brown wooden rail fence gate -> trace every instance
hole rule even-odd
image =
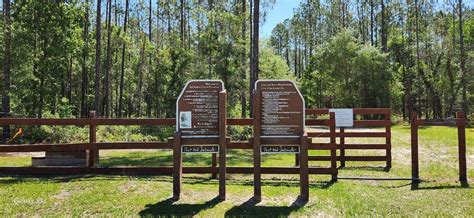
[[[352,111],[353,116],[369,116],[371,120],[354,120],[352,125],[349,127],[344,127],[336,126],[336,138],[339,138],[338,142],[334,142],[339,152],[337,159],[342,167],[346,167],[346,161],[371,161],[386,162],[386,168],[391,168],[392,164],[391,147],[392,149],[391,138],[391,110],[388,108],[353,108]],[[357,155],[359,156],[346,156],[346,150],[385,150],[385,155],[381,156]],[[366,138],[383,140],[383,143],[361,143],[353,142],[347,143],[345,140],[349,138]],[[329,115],[330,109],[306,109],[306,115],[314,115],[318,116],[325,115]],[[314,132],[312,131],[308,133],[308,137],[321,138],[330,138],[331,134],[324,132]],[[327,156],[310,156],[308,161],[326,161],[331,158]],[[296,155],[296,162],[298,162],[298,155]],[[382,133],[379,128],[384,128]],[[311,120],[306,123],[313,123]],[[365,128],[360,132],[360,128]]]
[[[456,112],[456,118],[451,119],[439,120],[434,120],[422,119],[418,118],[417,112],[412,112],[410,119],[411,119],[411,142],[412,164],[412,179],[416,182],[420,182],[419,171],[419,154],[418,147],[419,143],[418,138],[418,128],[424,126],[444,126],[457,127],[458,135],[457,139],[458,141],[459,180],[463,183],[467,183],[467,175],[466,152],[466,128],[468,121],[464,112]]]
[[[65,119],[9,118],[0,119],[0,126],[17,125],[15,126],[41,125],[64,126],[69,125],[89,127],[89,141],[81,143],[11,145],[0,146],[0,153],[11,152],[70,152],[87,151],[87,164],[83,166],[13,167],[0,167],[0,174],[22,175],[108,174],[119,175],[173,175],[173,197],[176,201],[180,196],[182,174],[210,174],[214,178],[219,178],[219,197],[225,199],[226,174],[254,174],[254,199],[261,200],[261,174],[300,174],[300,198],[306,202],[309,197],[309,174],[322,174],[331,175],[332,180],[338,180],[338,171],[337,160],[343,168],[347,161],[374,161],[385,162],[387,168],[391,168],[391,111],[387,108],[321,109],[305,109],[304,100],[292,81],[259,80],[256,85],[254,103],[255,118],[227,118],[227,93],[221,80],[194,80],[187,83],[177,101],[176,118],[152,119],[112,119],[96,118],[95,112],[91,112],[89,118]],[[119,150],[122,149],[160,149],[173,151],[173,166],[133,167],[101,167],[99,163],[99,150]],[[173,136],[166,141],[146,142],[97,142],[97,127],[112,125],[165,126],[174,126],[176,130]],[[296,167],[261,167],[261,154],[273,155],[284,153],[296,154]],[[236,149],[253,150],[253,167],[233,166],[226,166],[226,151]],[[465,131],[466,122],[465,115],[459,112],[455,123],[459,130],[460,179],[466,182]],[[435,125],[440,124],[417,119],[414,113],[412,119],[412,137],[413,179],[418,179],[417,127],[423,125]],[[212,153],[211,166],[182,167],[182,157],[191,153]],[[253,126],[253,136],[246,141],[232,141],[227,132],[228,126]],[[385,156],[347,156],[345,150],[385,150]],[[384,143],[363,144],[345,141],[349,138],[380,138]],[[308,150],[318,150],[327,151],[327,156],[318,155],[309,156]],[[318,166],[308,165],[312,161],[326,161],[328,165]],[[307,131],[310,126],[319,126],[317,132]],[[352,119],[358,116],[370,117],[370,119]],[[357,131],[362,126],[365,131]]]

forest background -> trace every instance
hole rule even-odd
[[[258,79],[291,79],[297,82],[305,98],[307,108],[390,107],[397,119],[406,120],[411,111],[417,111],[426,118],[439,118],[452,116],[455,111],[471,112],[473,107],[474,31],[473,9],[461,0],[432,1],[414,0],[399,1],[377,0],[302,0],[292,17],[276,25],[268,38],[260,38],[260,27],[265,21],[267,13],[275,4],[274,0],[72,0],[19,1],[3,0],[0,28],[0,65],[2,71],[2,115],[13,117],[88,117],[89,111],[96,110],[99,117],[147,117],[151,118],[174,117],[176,97],[189,79],[222,79],[228,92],[229,117],[248,117],[252,115],[251,107],[253,83]],[[9,128],[3,128],[6,135]]]

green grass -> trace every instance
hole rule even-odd
[[[217,180],[212,180],[209,175],[185,175],[181,200],[173,203],[169,199],[172,193],[172,178],[168,176],[91,176],[15,177],[0,177],[0,215],[40,215],[44,216],[59,215],[162,216],[240,216],[244,215],[255,216],[374,216],[474,216],[474,192],[472,187],[462,187],[458,181],[456,129],[442,127],[420,128],[420,175],[422,182],[417,189],[412,190],[411,181],[365,181],[341,180],[331,184],[329,176],[315,175],[310,176],[310,201],[305,205],[294,204],[299,192],[298,175],[263,175],[263,201],[256,205],[250,200],[253,194],[252,175],[229,175],[227,185],[227,201],[217,201],[218,185]],[[392,142],[393,167],[388,173],[381,167],[370,166],[384,166],[384,162],[360,163],[348,162],[346,168],[339,171],[340,176],[407,177],[411,177],[410,158],[410,128],[405,126],[395,126],[392,132],[393,137]],[[101,153],[100,165],[105,166],[168,166],[172,165],[171,152],[165,151],[150,152],[144,151],[106,151]],[[252,157],[250,151],[231,151],[228,155],[228,166],[251,166]],[[290,155],[266,155],[263,159],[263,166],[290,166],[294,164],[294,157]],[[474,178],[474,130],[470,128],[467,132],[468,156],[468,178]],[[0,156],[0,166],[29,166],[30,158],[25,156]],[[185,155],[184,163],[189,166],[210,165],[210,155]],[[381,152],[360,152],[348,151],[349,155],[376,154]],[[310,163],[314,165],[327,163]],[[364,140],[367,144],[372,140]]]

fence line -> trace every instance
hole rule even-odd
[[[172,174],[174,169],[170,166],[156,167],[98,167],[98,150],[105,150],[136,149],[160,149],[173,150],[173,139],[169,137],[167,141],[145,142],[96,142],[96,127],[102,125],[137,125],[160,126],[174,126],[176,122],[175,118],[153,119],[117,119],[95,118],[95,113],[91,111],[90,118],[64,119],[50,118],[52,119],[26,118],[6,118],[0,119],[0,126],[5,125],[51,125],[62,126],[66,125],[83,126],[89,126],[89,143],[75,143],[39,144],[17,145],[10,145],[0,146],[0,153],[5,152],[55,152],[88,151],[88,167],[0,167],[0,174],[101,174],[150,174],[154,175],[163,174]],[[318,150],[328,150],[332,153],[328,160],[332,163],[329,167],[309,167],[309,174],[325,174],[332,175],[335,179],[337,175],[336,161],[335,132],[335,127],[334,131],[325,136],[333,138],[330,143],[325,144],[312,142],[311,137],[309,137],[308,142],[309,149]],[[262,173],[269,174],[300,174],[299,167],[262,167]],[[211,167],[183,167],[183,173],[210,173],[214,175],[219,172],[219,167],[213,163]],[[251,139],[248,141],[227,141],[227,149],[253,149],[253,144]],[[253,126],[253,118],[229,118],[227,121],[228,126]],[[227,173],[248,174],[253,174],[253,167],[226,167]],[[335,126],[334,118],[322,120],[318,119],[307,119],[305,124],[310,125],[318,124],[328,126]],[[201,139],[201,143],[205,144],[207,139]],[[213,162],[217,161],[213,155]]]

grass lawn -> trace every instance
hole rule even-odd
[[[467,129],[467,164],[471,187],[462,187],[458,180],[457,137],[456,128],[438,127],[420,128],[420,175],[422,182],[417,189],[412,190],[411,181],[367,181],[341,180],[331,184],[329,176],[316,175],[310,176],[310,201],[305,205],[294,204],[299,192],[298,175],[263,175],[262,202],[255,205],[250,200],[253,194],[252,175],[229,175],[227,185],[227,200],[222,202],[216,199],[218,192],[218,181],[210,179],[210,175],[193,175],[185,174],[181,200],[173,203],[169,199],[172,194],[172,176],[154,176],[150,177],[132,176],[91,176],[18,177],[0,176],[0,215],[40,215],[44,216],[61,215],[161,216],[240,216],[244,215],[255,216],[368,216],[376,215],[387,216],[474,216],[474,192],[472,183],[474,176],[474,129]],[[388,172],[379,167],[368,166],[384,166],[383,162],[360,163],[348,162],[346,168],[339,170],[339,176],[411,177],[410,158],[410,130],[408,126],[397,126],[392,129],[392,144],[393,168]],[[103,151],[101,155],[100,166],[164,166],[172,164],[171,151]],[[252,166],[252,153],[244,151],[230,151],[228,155],[228,166]],[[294,164],[294,157],[290,155],[268,155],[263,158],[263,166],[290,166]],[[0,166],[29,166],[31,161],[30,156],[0,156]],[[210,165],[210,155],[186,155],[184,161],[186,165]],[[363,152],[348,151],[346,155],[357,155]],[[327,163],[310,163],[312,165]],[[350,144],[350,139],[345,141]],[[379,152],[367,152],[374,154]]]

